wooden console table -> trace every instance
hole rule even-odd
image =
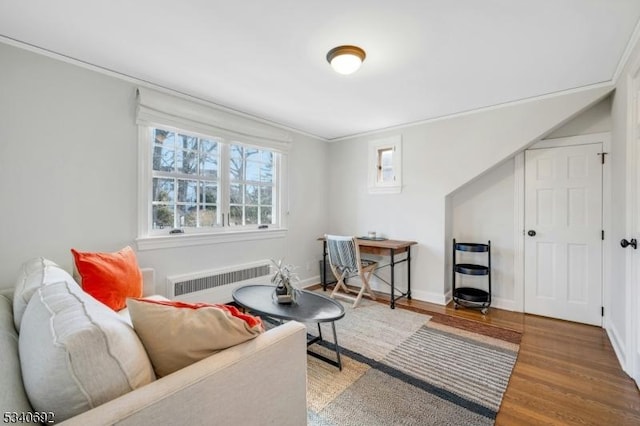
[[[361,238],[357,238],[357,242],[361,253],[367,253],[382,256],[388,256],[390,260],[388,265],[383,265],[382,267],[389,266],[391,271],[390,276],[390,283],[391,288],[390,299],[390,308],[395,310],[395,302],[405,296],[409,301],[411,298],[411,274],[410,270],[411,254],[411,246],[418,243],[414,241],[406,241],[385,239],[383,240],[377,240]],[[407,291],[403,293],[400,289],[400,295],[396,297],[395,278],[395,265],[403,262],[407,262]],[[327,258],[327,245],[324,236],[317,239],[323,242],[323,268],[322,278],[323,291],[327,288],[326,272]],[[396,256],[405,253],[407,255],[397,261]]]

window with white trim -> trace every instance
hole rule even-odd
[[[185,96],[138,87],[136,91],[136,123],[139,127],[138,228],[137,246],[140,250],[186,246],[223,242],[284,238],[286,234],[286,161],[293,136],[287,131],[214,105]]]
[[[151,151],[151,189],[149,235],[167,234],[167,230],[179,230],[191,232],[219,232],[231,229],[249,229],[266,228],[279,225],[279,208],[278,204],[280,155],[274,151],[230,141],[223,137],[197,135],[175,129],[155,127],[150,128],[148,144]]]
[[[401,169],[402,163],[401,136],[399,135],[377,140],[370,141],[369,146],[368,167],[369,193],[400,193],[402,188],[402,174]]]

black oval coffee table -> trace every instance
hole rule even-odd
[[[344,307],[334,299],[315,293],[304,290],[298,290],[296,302],[289,304],[279,304],[274,297],[275,287],[270,285],[246,285],[233,290],[232,296],[235,303],[257,315],[262,315],[281,320],[292,320],[310,323],[317,323],[319,335],[308,340],[307,346],[323,341],[320,323],[327,322],[331,323],[335,345],[336,361],[307,349],[308,354],[337,367],[342,370],[340,354],[335,325],[335,322],[345,316]]]

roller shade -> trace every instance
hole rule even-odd
[[[206,104],[144,88],[137,88],[137,103],[136,124],[145,126],[172,127],[209,136],[226,138],[229,142],[237,142],[282,152],[288,151],[292,138],[289,132],[247,117],[220,109],[212,105]]]

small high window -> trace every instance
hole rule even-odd
[[[401,192],[402,185],[401,178],[401,137],[400,135],[369,142],[369,193],[397,193]]]

